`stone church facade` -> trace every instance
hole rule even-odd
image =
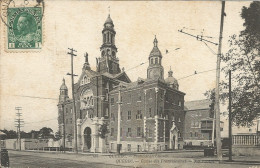
[[[88,53],[85,54],[85,62],[82,69],[82,72],[78,80],[74,85],[74,91],[76,107],[77,139],[78,150],[82,151],[99,152],[116,151],[117,144],[122,144],[121,149],[122,152],[142,151],[153,151],[171,149],[181,149],[183,145],[184,125],[184,99],[185,93],[179,91],[179,86],[177,81],[173,76],[172,69],[168,73],[168,77],[164,80],[164,68],[162,65],[162,55],[158,47],[158,42],[155,36],[152,50],[148,58],[149,64],[147,71],[147,79],[138,78],[136,82],[131,82],[124,69],[120,69],[119,60],[117,56],[117,48],[115,44],[115,37],[116,33],[113,22],[109,15],[102,30],[103,42],[100,48],[101,53],[100,57],[96,58],[96,70],[91,70],[88,60]],[[68,96],[68,90],[64,78],[60,90],[58,109],[58,116],[59,130],[62,137],[66,139],[66,148],[68,144],[73,145],[74,138],[73,137],[74,124],[73,111],[73,101]],[[118,131],[118,124],[120,124],[120,135]],[[120,122],[118,122],[118,117],[121,117]]]

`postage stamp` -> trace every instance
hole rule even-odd
[[[20,8],[8,8],[8,13],[7,18],[8,28],[7,35],[8,49],[41,49],[42,45],[42,8],[40,7],[22,7]]]

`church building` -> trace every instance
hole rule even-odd
[[[154,151],[172,149],[180,149],[183,147],[184,121],[185,114],[184,109],[184,99],[185,93],[179,91],[178,81],[173,76],[173,70],[168,71],[168,77],[164,79],[164,68],[162,65],[162,54],[158,47],[158,41],[156,37],[153,42],[153,47],[151,51],[147,56],[149,61],[149,65],[147,69],[147,79],[139,78],[134,82],[131,81],[124,70],[120,68],[119,61],[117,54],[117,48],[115,44],[115,37],[116,33],[112,19],[109,14],[102,31],[103,42],[100,48],[100,55],[96,60],[96,70],[91,69],[88,59],[88,53],[85,54],[85,62],[82,69],[82,72],[78,80],[74,85],[74,91],[76,107],[77,141],[78,150],[84,152],[115,152],[119,143],[121,148],[121,152],[150,151]],[[64,78],[60,90],[58,109],[58,120],[60,133],[66,141],[65,147],[73,146],[74,134],[73,102],[68,95],[68,90]]]

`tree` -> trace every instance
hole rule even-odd
[[[5,133],[6,135],[6,139],[13,139],[17,138],[17,135],[16,131],[12,130],[9,131],[5,129],[4,130],[0,130],[1,131]]]
[[[238,35],[235,34],[230,37],[229,42],[229,49],[227,53],[221,57],[222,61],[224,62],[225,66],[222,70],[225,74],[226,79],[228,79],[228,71],[231,70],[232,74],[232,119],[234,124],[244,126],[248,126],[252,125],[254,119],[256,119],[260,114],[259,110],[260,102],[260,48],[260,2],[255,1],[250,4],[249,8],[243,6],[241,16],[244,21],[244,25],[245,29]],[[221,83],[221,88],[228,88],[227,80]],[[228,99],[228,95],[227,92],[221,92],[223,99]]]
[[[109,133],[108,127],[106,123],[105,123],[101,125],[100,124],[99,132],[99,136],[103,139],[105,139],[107,133]]]
[[[62,137],[62,135],[60,131],[58,131],[56,132],[54,138],[55,136],[55,140],[60,140]]]
[[[211,89],[213,90],[210,90],[203,94],[211,101],[210,108],[210,117],[213,118],[214,118],[214,113],[215,99],[215,89]]]
[[[47,127],[44,127],[40,129],[40,137],[43,138],[53,138],[54,137],[52,133],[53,133],[53,130],[52,129]]]

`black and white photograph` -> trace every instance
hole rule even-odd
[[[0,167],[21,168],[82,168],[121,168],[125,167],[142,168],[211,168],[260,168],[260,1],[120,1],[48,0],[0,0],[0,158]]]

